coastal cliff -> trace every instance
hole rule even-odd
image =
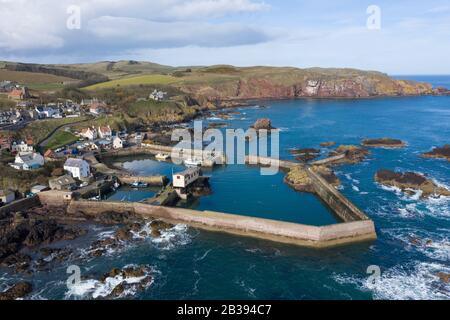
[[[258,99],[285,99],[305,97],[310,98],[365,98],[383,96],[412,96],[434,94],[431,84],[402,80],[394,80],[387,75],[379,72],[365,71],[350,69],[323,69],[319,68],[309,69],[257,67],[253,68],[212,67],[205,70],[202,75],[202,70],[197,71],[198,75],[194,81],[184,81],[178,84],[180,90],[188,94],[211,101],[243,100]]]

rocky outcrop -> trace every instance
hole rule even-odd
[[[364,161],[369,154],[369,150],[353,145],[341,145],[336,149],[329,154],[330,157],[335,157],[342,156],[342,158],[336,160],[331,164],[355,164]]]
[[[324,142],[319,145],[324,148],[331,147],[337,144],[335,143],[337,142],[331,141],[327,142]]]
[[[305,168],[301,166],[299,166],[290,170],[284,179],[285,183],[297,191],[302,192],[314,193],[315,191],[310,178]]]
[[[59,224],[53,220],[45,220],[43,221],[23,218],[19,223],[17,219],[5,219],[1,221],[0,230],[0,265],[13,268],[19,272],[24,272],[28,267],[31,259],[28,255],[24,255],[19,253],[22,248],[30,248],[65,240],[72,240],[84,234],[85,230],[77,228],[69,228]]]
[[[290,150],[290,153],[295,156],[296,156],[296,160],[300,161],[301,162],[307,162],[315,159],[320,156],[320,150],[312,148],[307,148],[303,149],[294,149]]]
[[[431,151],[423,154],[422,156],[426,158],[432,158],[445,159],[449,161],[450,161],[450,145],[447,144],[442,147],[439,147],[435,148]]]
[[[317,173],[328,183],[336,188],[340,186],[341,182],[334,172],[334,171],[329,168],[325,166],[315,166],[311,168]]]
[[[19,282],[7,290],[3,292],[0,293],[0,301],[9,300],[13,300],[20,299],[24,298],[32,292],[32,286],[30,283],[26,282]]]
[[[253,128],[258,131],[261,130],[271,130],[275,128],[273,127],[270,119],[265,118],[263,119],[258,119],[252,127]]]
[[[406,146],[406,143],[402,141],[397,139],[386,138],[383,138],[379,139],[367,139],[362,141],[362,145],[366,147],[379,148],[402,148]]]
[[[431,180],[420,174],[412,172],[400,173],[395,172],[388,170],[380,170],[375,176],[375,180],[382,185],[399,188],[399,189],[408,194],[412,195],[419,191],[422,193],[422,197],[426,198],[432,196],[450,196],[450,190],[443,187],[439,186]]]

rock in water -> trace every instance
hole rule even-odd
[[[375,176],[375,180],[381,184],[388,186],[395,187],[400,189],[404,192],[411,193],[411,190],[418,190],[422,192],[422,197],[426,198],[432,196],[450,196],[450,190],[443,187],[437,185],[431,180],[420,174],[412,172],[399,173],[388,170],[380,170]]]
[[[422,155],[423,157],[428,158],[436,158],[445,159],[449,161],[450,161],[450,145],[447,144],[442,147],[435,148],[431,151]]]
[[[362,145],[367,147],[382,148],[402,148],[406,146],[406,143],[402,141],[397,139],[386,138],[383,138],[379,139],[369,139],[362,141]]]
[[[334,151],[330,153],[330,157],[340,156],[344,156],[345,157],[341,159],[334,162],[332,163],[335,164],[355,164],[364,161],[367,156],[369,155],[369,151],[367,149],[363,148],[353,145],[341,145]]]
[[[335,145],[336,143],[332,141],[328,142],[324,142],[320,144],[320,146],[325,148],[327,147],[331,147]]]
[[[26,296],[32,292],[32,286],[30,283],[26,282],[19,282],[7,290],[1,293],[0,294],[0,300],[14,300],[26,297]]]
[[[264,119],[258,119],[253,126],[254,129],[258,131],[261,130],[269,130],[274,129],[272,126],[271,120],[266,118],[262,118]]]

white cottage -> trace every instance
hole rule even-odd
[[[45,162],[44,158],[41,154],[32,152],[21,152],[16,155],[15,162],[10,166],[18,170],[22,170],[27,171],[31,170],[38,169],[43,166]]]
[[[123,142],[123,140],[121,138],[117,137],[116,136],[113,140],[113,149],[122,149],[124,147]]]
[[[64,165],[64,170],[68,172],[74,178],[83,179],[81,178],[86,178],[90,176],[90,167],[87,161],[83,160],[84,159],[72,158],[68,158]]]

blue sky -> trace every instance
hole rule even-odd
[[[408,0],[386,1],[342,0],[338,1],[306,0],[265,1],[259,0],[61,0],[0,0],[0,59],[33,62],[64,63],[127,59],[151,61],[171,65],[195,65],[232,64],[240,66],[261,65],[308,67],[349,67],[370,70],[377,70],[393,74],[450,74],[450,0],[412,1]],[[367,28],[367,7],[374,4],[381,9],[381,30],[371,30]],[[66,25],[69,17],[67,9],[72,4],[80,7],[80,29],[68,29]]]

